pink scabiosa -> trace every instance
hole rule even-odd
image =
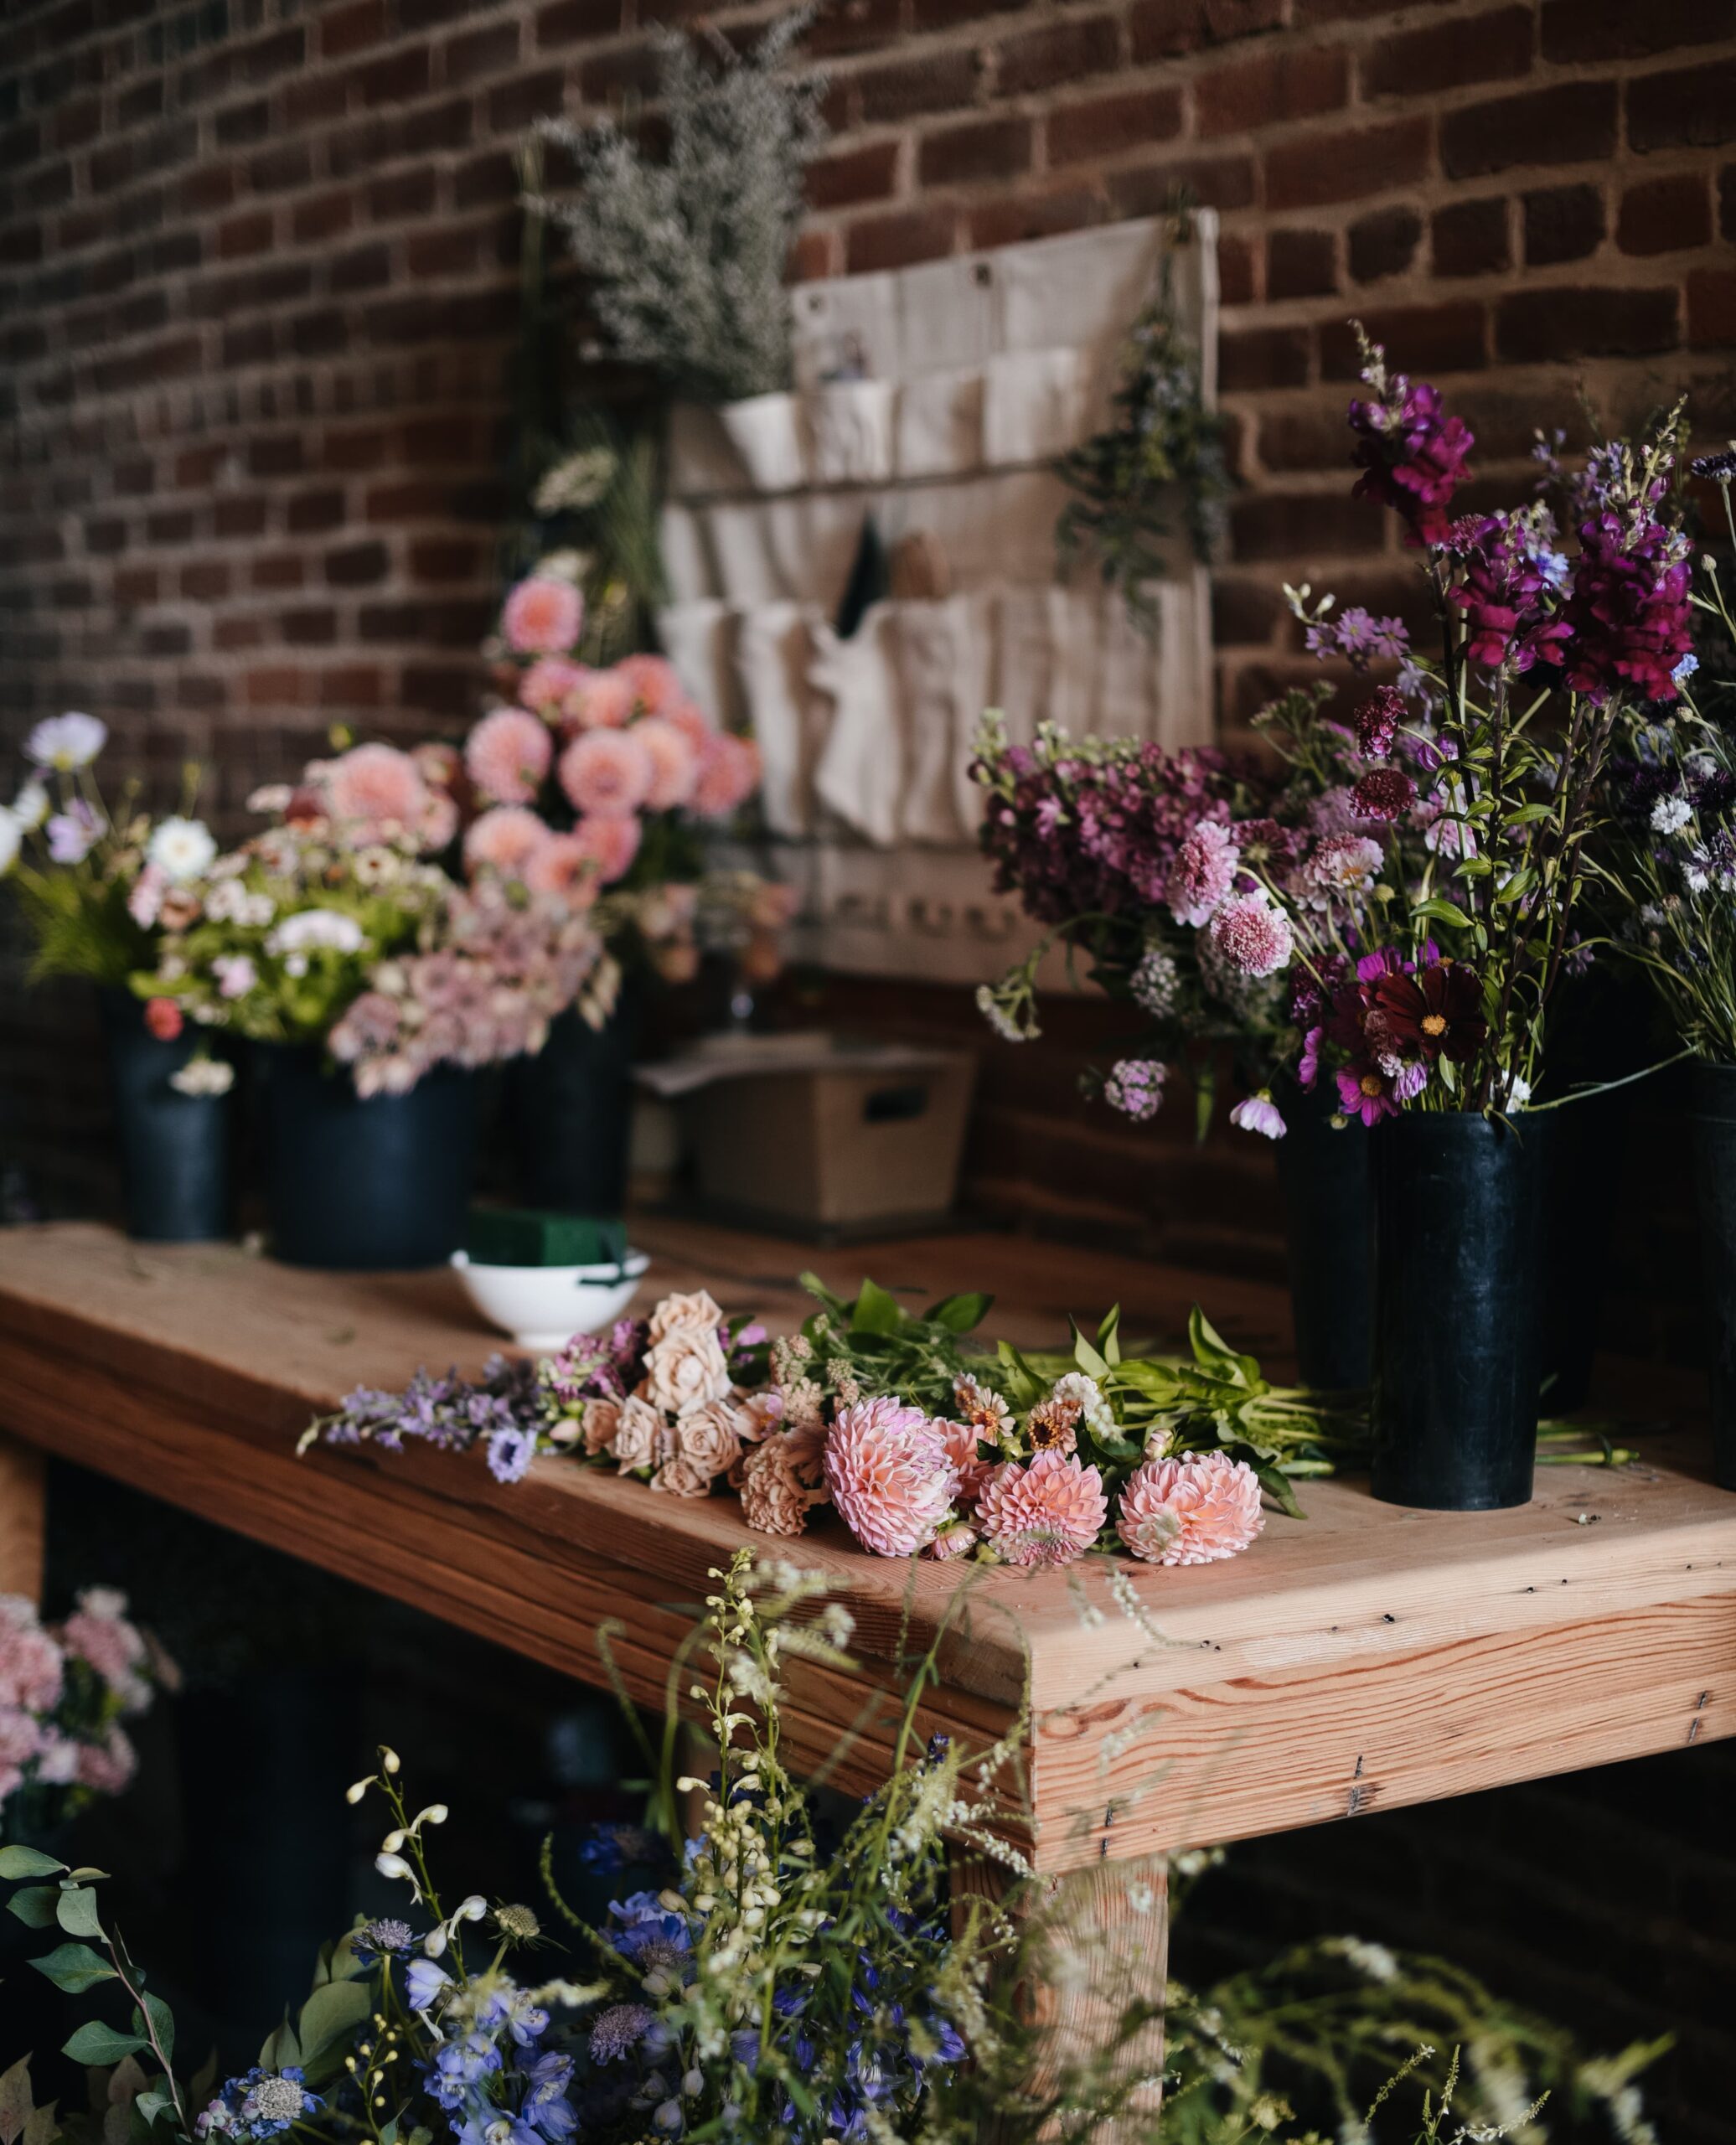
[[[1289,918],[1262,888],[1249,892],[1233,894],[1214,910],[1207,931],[1212,948],[1229,966],[1242,975],[1260,979],[1288,965],[1294,950],[1294,931]]]
[[[1355,903],[1372,891],[1385,861],[1385,852],[1379,842],[1364,835],[1336,835],[1321,838],[1297,876],[1300,897],[1310,908],[1327,908],[1346,903]]]
[[[1196,928],[1205,924],[1233,886],[1241,855],[1229,829],[1215,820],[1201,820],[1181,845],[1165,894],[1176,921]]]
[[[1104,1078],[1103,1098],[1113,1108],[1137,1122],[1146,1122],[1155,1116],[1161,1104],[1166,1068],[1161,1062],[1139,1059],[1119,1059]]]
[[[1264,1526],[1258,1480],[1250,1467],[1219,1450],[1144,1461],[1130,1476],[1121,1495],[1117,1531],[1132,1554],[1150,1563],[1171,1566],[1202,1564],[1234,1555],[1248,1546]]]
[[[958,1482],[942,1426],[895,1398],[881,1398],[841,1408],[827,1435],[824,1461],[824,1479],[833,1502],[859,1542],[877,1554],[896,1557],[912,1555],[933,1542],[951,1511]]]
[[[637,817],[593,814],[581,819],[574,830],[572,839],[595,865],[598,885],[612,885],[626,875],[636,858],[642,839],[641,824]]]
[[[1055,1569],[1074,1563],[1095,1542],[1108,1515],[1108,1504],[1098,1468],[1083,1465],[1075,1455],[1052,1450],[1039,1452],[1028,1465],[1010,1460],[995,1469],[984,1482],[977,1503],[976,1522],[983,1538],[1004,1562],[1026,1568]]]
[[[583,815],[624,816],[636,812],[648,799],[656,772],[651,755],[631,731],[593,730],[583,733],[569,744],[561,757],[558,771],[561,785],[576,811]]]
[[[1383,760],[1389,755],[1400,727],[1403,725],[1408,713],[1403,698],[1391,686],[1381,686],[1356,708],[1353,719],[1359,748],[1369,759]]]
[[[412,833],[418,828],[428,801],[427,784],[410,754],[381,743],[362,744],[324,765],[320,783],[331,818],[342,824],[351,839],[364,843],[396,833]]]
[[[508,595],[502,612],[502,630],[509,646],[519,654],[551,655],[567,654],[578,640],[584,622],[583,598],[575,584],[551,575],[533,575],[518,583]]]
[[[535,813],[523,806],[502,806],[483,812],[466,832],[463,845],[464,862],[472,876],[484,870],[505,879],[523,880],[533,857],[550,838],[549,830]]]
[[[634,725],[631,735],[650,756],[654,773],[646,799],[648,808],[654,810],[672,809],[686,803],[693,794],[699,773],[698,758],[687,736],[679,726],[661,717],[649,717]]]
[[[711,819],[725,818],[745,803],[759,784],[762,771],[760,753],[752,740],[725,732],[713,732],[702,754],[691,797],[692,808],[701,816]]]
[[[477,789],[494,803],[518,806],[532,803],[552,762],[553,740],[545,722],[521,707],[499,707],[485,716],[471,731],[464,748],[464,767]]]
[[[1268,1090],[1262,1089],[1258,1093],[1238,1102],[1230,1111],[1230,1122],[1239,1129],[1248,1130],[1275,1141],[1285,1136],[1286,1128],[1283,1118]]]
[[[1416,804],[1418,793],[1415,783],[1402,768],[1390,766],[1374,768],[1358,779],[1351,790],[1352,808],[1357,818],[1363,820],[1388,823],[1402,819]]]

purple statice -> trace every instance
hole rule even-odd
[[[497,1355],[489,1358],[481,1381],[465,1381],[453,1368],[438,1375],[420,1367],[400,1393],[360,1386],[345,1396],[334,1413],[316,1419],[302,1438],[301,1450],[317,1441],[339,1445],[368,1444],[392,1453],[401,1451],[406,1440],[417,1440],[443,1450],[459,1451],[509,1433],[533,1434],[541,1413],[535,1362]]]
[[[1409,652],[1409,637],[1403,621],[1396,617],[1377,618],[1363,607],[1351,605],[1334,617],[1319,618],[1305,628],[1305,641],[1309,651],[1322,658],[1337,654],[1361,671],[1375,660],[1402,661]]]
[[[1559,613],[1559,596],[1568,579],[1568,561],[1553,546],[1554,526],[1546,508],[1539,506],[1454,523],[1447,544],[1460,575],[1447,597],[1464,615],[1467,632],[1466,653],[1474,663],[1513,675],[1522,675],[1539,661],[1559,666],[1571,629]]]
[[[1433,546],[1444,542],[1449,526],[1447,508],[1466,473],[1465,464],[1475,438],[1461,419],[1444,416],[1440,392],[1428,383],[1412,384],[1403,375],[1387,375],[1381,346],[1365,344],[1362,380],[1371,390],[1368,398],[1351,400],[1347,420],[1358,441],[1353,458],[1362,472],[1354,494],[1393,509],[1407,525],[1408,542]]]
[[[1613,504],[1581,525],[1579,554],[1563,614],[1573,635],[1567,658],[1567,682],[1599,704],[1625,694],[1661,702],[1678,698],[1677,666],[1691,649],[1689,548],[1686,536],[1656,520]]]
[[[1103,1080],[1103,1097],[1110,1106],[1136,1122],[1146,1122],[1155,1115],[1161,1104],[1166,1067],[1158,1061],[1128,1058],[1117,1061]]]

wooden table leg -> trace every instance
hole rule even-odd
[[[1168,1972],[1168,1862],[1162,1853],[1121,1860],[1103,1859],[1080,1870],[1036,1881],[1019,1894],[1020,1910],[1031,1918],[1030,1942],[1019,1997],[1025,2015],[1038,2030],[1039,2054],[1031,2089],[1039,2099],[1052,2097],[1064,2076],[1076,2078],[1125,2112],[1093,2134],[1108,2145],[1119,2137],[1147,2137],[1160,2101],[1165,2048],[1162,2011]],[[999,1900],[1011,1883],[1003,1868],[966,1852],[955,1854],[953,1873],[955,1900],[974,1894]]]
[[[22,1595],[39,1605],[44,1579],[46,1491],[45,1457],[39,1450],[0,1434],[0,1594]]]

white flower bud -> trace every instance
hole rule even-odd
[[[688,2097],[697,2097],[703,2089],[704,2082],[703,2075],[698,2067],[690,2069],[684,2075],[681,2083],[682,2093]]]
[[[351,1806],[359,1803],[369,1787],[375,1784],[377,1775],[369,1775],[354,1783],[346,1791],[345,1801]]]
[[[389,1774],[396,1775],[400,1769],[400,1760],[397,1754],[388,1746],[381,1746],[381,1759],[384,1770]]]
[[[419,1830],[424,1822],[438,1825],[446,1822],[449,1813],[447,1806],[442,1803],[435,1803],[418,1812],[410,1828],[413,1832]]]
[[[445,1951],[447,1941],[447,1933],[445,1925],[437,1925],[426,1933],[423,1941],[423,1950],[427,1956],[437,1958]]]
[[[411,1867],[399,1854],[389,1849],[384,1849],[376,1858],[375,1865],[379,1874],[389,1878],[406,1879],[415,1884],[414,1874]]]
[[[406,1835],[404,1830],[394,1827],[385,1837],[382,1843],[382,1853],[396,1855],[405,1843]]]

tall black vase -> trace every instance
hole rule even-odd
[[[328,1068],[319,1047],[261,1046],[266,1208],[272,1253],[290,1264],[351,1270],[406,1269],[443,1264],[462,1243],[471,1187],[476,1118],[474,1075],[451,1066],[437,1067],[406,1094],[359,1098],[347,1068]]]
[[[1702,1279],[1707,1311],[1714,1479],[1719,1486],[1736,1491],[1736,1065],[1706,1063],[1694,1066],[1691,1104],[1702,1255]]]
[[[1282,1200],[1296,1355],[1302,1383],[1318,1388],[1345,1390],[1365,1388],[1370,1379],[1373,1299],[1373,1209],[1369,1135],[1358,1122],[1335,1130],[1330,1122],[1337,1101],[1335,1092],[1306,1092],[1288,1082],[1277,1098],[1287,1129],[1276,1155]]]
[[[104,988],[99,994],[121,1169],[127,1234],[141,1241],[194,1242],[220,1238],[228,1233],[231,1207],[230,1107],[229,1095],[185,1095],[171,1085],[171,1076],[186,1066],[204,1036],[194,1028],[168,1041],[153,1036],[145,1025],[143,1004],[125,988]]]
[[[1484,1510],[1524,1504],[1532,1495],[1540,1383],[1541,1211],[1547,1119],[1520,1119],[1516,1129],[1476,1114],[1408,1111],[1381,1125],[1372,1137],[1377,1222],[1375,1347],[1372,1398],[1372,1494],[1387,1502],[1440,1510]]]
[[[592,1029],[572,1010],[555,1020],[540,1053],[514,1061],[507,1067],[507,1098],[523,1198],[532,1207],[602,1218],[619,1218],[626,1200],[634,1088],[633,1076],[640,1031],[643,1001],[640,986],[628,979],[611,1018],[600,1031]]]

